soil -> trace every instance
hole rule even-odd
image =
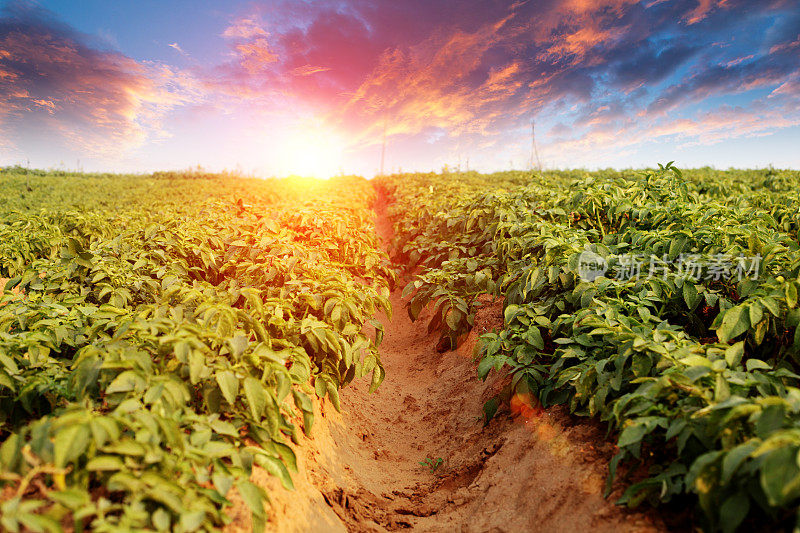
[[[482,420],[482,405],[503,387],[502,377],[479,381],[472,355],[481,333],[502,326],[501,302],[484,299],[473,331],[457,351],[436,353],[437,336],[427,334],[425,315],[415,323],[408,318],[398,288],[391,296],[394,318],[379,317],[387,329],[380,350],[387,377],[376,393],[369,394],[367,380],[361,380],[341,391],[341,413],[325,401],[319,405],[312,437],[295,447],[300,472],[293,475],[296,491],[284,491],[276,480],[261,470],[254,473],[254,481],[269,490],[272,499],[268,530],[280,532],[391,531],[407,529],[418,531],[504,532],[523,531],[574,532],[665,531],[665,523],[653,512],[631,512],[603,497],[608,462],[615,450],[600,426],[590,421],[577,421],[562,409],[537,409],[526,398],[513,398],[510,409],[503,410],[486,426]],[[385,244],[391,237],[391,225],[385,216],[386,202],[382,197],[376,205],[376,225]],[[231,531],[250,531],[250,520],[245,507],[237,503]],[[419,464],[427,458],[440,463],[435,469]]]

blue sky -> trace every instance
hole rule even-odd
[[[17,0],[0,2],[0,165],[29,162],[32,166],[144,172],[201,165],[210,169],[237,168],[260,175],[357,173],[370,176],[378,170],[384,128],[387,136],[387,169],[437,170],[444,165],[490,170],[526,167],[530,157],[530,121],[535,118],[540,159],[546,167],[639,167],[676,159],[679,166],[800,167],[800,1],[631,0],[462,1],[425,0],[255,1],[240,2],[140,1],[31,2]]]

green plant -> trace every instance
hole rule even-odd
[[[631,506],[647,501],[655,504],[688,494],[696,499],[708,530],[734,531],[748,516],[774,524],[792,522],[800,499],[800,473],[795,465],[800,427],[800,309],[798,305],[800,267],[796,202],[800,199],[800,173],[785,171],[680,171],[670,164],[642,172],[555,173],[514,183],[518,176],[424,175],[383,178],[381,185],[397,202],[392,210],[400,244],[395,253],[418,273],[406,290],[412,319],[428,304],[435,310],[430,326],[453,344],[472,326],[476,299],[481,292],[504,296],[504,325],[500,332],[484,334],[477,374],[484,379],[493,371],[510,373],[509,387],[483,408],[488,421],[504,398],[531,393],[544,406],[566,403],[575,414],[604,419],[620,450],[610,465],[610,484],[624,462],[629,473],[645,470],[642,481],[629,484],[620,502]],[[683,268],[666,268],[689,258],[709,270],[723,256],[743,270],[759,258],[758,275],[696,277]],[[587,252],[604,260],[609,272],[589,281],[581,278],[581,255]],[[632,255],[645,264],[639,276],[620,276]],[[481,271],[490,284],[475,284],[475,278]]]
[[[423,466],[428,468],[431,473],[435,473],[444,463],[444,459],[440,457],[435,458],[427,457],[423,460],[418,463]]]
[[[368,377],[374,391],[385,377],[378,353],[383,326],[372,318],[379,309],[389,314],[388,287],[394,274],[379,249],[371,220],[372,187],[363,179],[338,178],[329,182],[231,179],[203,175],[146,177],[110,176],[59,177],[10,174],[0,195],[0,272],[5,290],[0,301],[0,484],[8,487],[10,498],[0,504],[0,523],[4,530],[60,531],[62,523],[77,530],[216,530],[229,522],[230,495],[235,490],[251,509],[256,530],[266,521],[266,492],[249,481],[253,467],[263,468],[292,490],[296,458],[286,439],[299,443],[299,434],[313,429],[313,397],[339,408],[339,390],[355,379]],[[15,191],[30,178],[33,190],[23,198]],[[375,327],[375,336],[364,334],[366,323]]]

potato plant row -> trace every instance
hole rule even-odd
[[[148,177],[102,176],[30,176],[0,173],[0,274],[5,288],[0,303],[0,529],[7,531],[122,530],[192,531],[215,530],[228,523],[232,494],[236,491],[252,511],[254,530],[262,530],[267,516],[267,493],[249,480],[255,465],[265,469],[291,490],[296,460],[289,443],[313,428],[313,398],[327,398],[338,409],[340,388],[364,376],[377,388],[385,375],[377,350],[383,327],[372,318],[379,308],[389,313],[388,288],[392,273],[376,239],[372,221],[373,187],[361,178],[338,178],[327,183],[309,180],[189,179],[173,174]]]
[[[394,202],[392,213],[398,233],[394,251],[417,276],[406,288],[409,314],[415,319],[428,304],[435,310],[429,328],[441,331],[443,349],[453,347],[472,326],[479,295],[489,293],[504,299],[504,327],[483,336],[477,373],[506,372],[511,376],[505,392],[485,405],[487,421],[511,395],[528,395],[545,406],[565,404],[577,415],[601,418],[615,437],[619,451],[610,463],[609,488],[620,471],[633,475],[619,503],[695,502],[697,523],[706,531],[731,531],[755,527],[798,527],[800,492],[800,313],[797,296],[800,291],[800,173],[785,171],[720,171],[700,169],[683,173],[669,164],[650,171],[528,174],[392,176],[380,179],[379,186]],[[586,256],[603,271],[586,278]],[[706,267],[703,273],[686,268],[690,259]],[[631,257],[641,267],[635,275],[631,268]],[[731,263],[723,270],[720,257]]]

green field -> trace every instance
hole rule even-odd
[[[361,333],[377,308],[387,308],[387,280],[391,278],[384,253],[377,251],[370,210],[373,188],[363,179],[268,181],[196,176],[37,176],[3,173],[0,194],[0,275],[6,288],[0,307],[0,478],[7,486],[0,516],[1,530],[57,531],[63,526],[108,531],[147,529],[190,531],[224,525],[228,494],[234,487],[252,510],[256,525],[264,520],[264,491],[248,481],[253,464],[263,467],[291,488],[295,457],[286,441],[313,427],[312,396],[327,397],[337,406],[339,388],[366,375],[377,388],[384,376],[375,340]]]
[[[474,325],[476,311],[487,293],[503,303],[503,328],[482,335],[475,369],[480,378],[507,373],[507,387],[483,407],[486,425],[516,395],[544,409],[564,403],[575,416],[601,419],[619,450],[610,463],[609,482],[625,484],[620,504],[681,505],[696,509],[694,523],[705,531],[794,527],[800,496],[800,242],[800,172],[776,170],[680,170],[668,165],[653,170],[409,174],[364,178],[260,180],[194,173],[161,173],[145,176],[59,175],[13,169],[0,172],[0,276],[5,287],[0,314],[0,530],[215,530],[229,523],[232,490],[251,508],[254,528],[262,528],[269,512],[265,490],[249,480],[254,466],[265,469],[291,490],[296,461],[291,442],[312,431],[314,403],[325,399],[338,409],[340,389],[361,378],[377,389],[386,375],[379,356],[383,325],[374,319],[379,309],[391,316],[388,296],[397,278],[410,280],[403,291],[407,313],[416,321],[426,308],[441,351],[455,349]],[[396,234],[387,254],[381,249],[373,219],[375,202],[386,202]]]
[[[407,289],[412,319],[426,306],[436,307],[430,326],[442,332],[442,345],[454,345],[472,324],[478,295],[489,292],[503,298],[505,323],[502,331],[484,335],[477,372],[484,378],[492,372],[510,372],[512,378],[505,392],[484,406],[489,419],[501,403],[516,394],[530,395],[544,406],[566,403],[573,413],[604,420],[620,449],[610,464],[610,482],[622,464],[645,478],[629,486],[620,502],[633,506],[647,499],[655,504],[672,500],[696,502],[705,516],[704,529],[734,531],[749,515],[753,524],[794,523],[800,491],[800,340],[798,297],[800,266],[800,173],[793,171],[680,171],[668,165],[653,171],[556,172],[534,177],[524,173],[396,176],[378,179],[378,186],[392,198],[398,236],[394,252],[420,275]],[[581,269],[585,255],[603,260],[608,274],[587,281]]]

